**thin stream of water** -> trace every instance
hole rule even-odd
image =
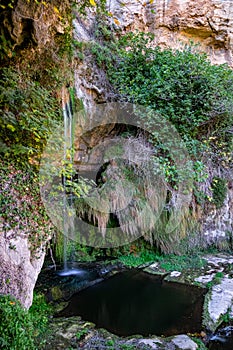
[[[64,132],[64,164],[71,163],[69,164],[73,165],[73,157],[72,153],[73,149],[73,117],[70,99],[68,102],[64,102],[63,107]],[[69,231],[72,230],[71,220],[69,220],[68,213],[69,209],[72,209],[73,204],[72,201],[72,195],[71,197],[71,201],[72,202],[68,203],[67,196],[67,179],[65,174],[63,174],[64,197],[63,198],[63,263],[64,273],[68,272],[67,259],[67,247],[68,243]],[[71,174],[68,180],[72,182],[73,179]]]

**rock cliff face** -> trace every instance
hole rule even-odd
[[[212,63],[217,64],[227,63],[228,65],[233,66],[233,10],[232,1],[222,0],[156,0],[152,1],[126,0],[122,1],[116,0],[107,0],[107,8],[111,15],[109,18],[110,25],[114,29],[120,29],[124,32],[139,30],[140,31],[155,33],[155,44],[164,47],[180,48],[191,41],[199,46],[200,51],[206,52]],[[83,99],[86,106],[91,105],[93,101],[99,102],[103,97],[103,92],[106,87],[106,80],[103,72],[97,72],[96,67],[88,67],[84,62],[79,67],[76,73],[76,87],[78,92],[78,96]],[[74,35],[77,40],[82,41],[89,41],[93,40],[93,30],[95,26],[95,13],[93,9],[88,15],[88,19],[81,21],[78,15],[74,21]]]
[[[198,45],[200,51],[206,53],[213,64],[221,64],[226,63],[233,68],[233,10],[232,1],[222,0],[158,0],[150,1],[126,0],[122,1],[116,0],[107,0],[107,8],[111,15],[109,18],[109,26],[113,29],[120,29],[124,33],[137,30],[145,32],[151,32],[155,34],[155,38],[154,45],[166,48],[170,47],[176,49],[180,48],[191,41]],[[75,73],[76,88],[78,97],[82,99],[87,109],[91,110],[95,104],[106,101],[109,94],[109,87],[104,72],[97,67],[89,64],[88,59],[84,59],[77,69]],[[233,229],[233,195],[230,183],[229,183],[227,195],[223,206],[220,210],[213,207],[208,209],[208,213],[203,214],[203,211],[199,216],[203,236],[209,244],[229,240]],[[86,42],[94,40],[93,33],[95,26],[95,12],[93,8],[88,15],[88,19],[82,21],[78,15],[74,22],[74,35],[77,40]]]
[[[33,298],[33,290],[44,261],[45,253],[45,249],[39,251],[36,257],[31,255],[31,253],[27,237],[19,234],[14,238],[10,238],[9,234],[5,235],[1,232],[0,239],[0,255],[1,259],[0,276],[0,293],[12,295],[20,301],[22,305],[28,308],[31,306]]]
[[[109,18],[110,26],[121,29],[125,32],[136,30],[155,33],[155,45],[178,48],[191,40],[200,45],[200,49],[206,52],[214,64],[226,63],[233,67],[233,10],[232,1],[222,0],[156,0],[152,1],[126,0],[108,0],[107,7],[112,14]],[[54,37],[64,33],[64,19],[63,12],[69,1],[52,0],[46,5],[36,6],[36,2],[30,2],[31,6],[27,6],[27,1],[17,0],[13,11],[0,10],[1,33],[5,33],[13,48],[25,48],[30,44],[33,50],[41,50],[54,41]],[[1,233],[0,237],[1,275],[0,293],[9,293],[15,295],[26,307],[30,306],[32,299],[32,292],[39,272],[43,263],[44,255],[42,249],[39,259],[32,259],[26,238],[18,237],[9,244],[6,237]],[[104,73],[98,67],[90,66],[88,60],[83,60],[75,72],[76,88],[78,97],[82,99],[85,106],[91,109],[94,104],[106,101],[106,91],[111,94],[110,87]],[[232,231],[233,225],[233,199],[232,189],[229,189],[224,206],[220,211],[213,209],[203,225],[203,232],[209,237],[224,237],[227,231]],[[93,40],[93,31],[95,20],[95,10],[91,9],[87,20],[82,21],[77,14],[74,21],[75,33],[75,38],[80,41],[88,41]]]
[[[70,8],[69,1],[54,0],[46,2],[16,0],[12,8],[8,6],[10,2],[1,2],[0,11],[0,31],[1,35],[0,52],[0,58],[4,57],[3,64],[7,65],[11,58],[16,58],[17,66],[23,61],[27,61],[29,66],[34,64],[29,61],[33,57],[38,57],[44,59],[43,54],[47,49],[51,51],[52,59],[58,60],[58,47],[56,40],[59,42],[59,36],[64,33],[68,25],[67,12],[70,13]],[[30,232],[25,233],[18,229],[6,230],[8,223],[4,221],[0,212],[0,294],[11,294],[21,302],[24,307],[28,308],[32,305],[33,291],[38,275],[44,262],[46,242],[40,246],[35,254],[32,253],[28,237]],[[0,192],[8,197],[8,189],[13,184],[7,185],[0,181]],[[18,204],[18,209],[21,210],[22,203]],[[18,219],[19,227],[21,223]],[[49,239],[48,235],[45,240]]]
[[[202,225],[202,229],[204,236],[209,244],[219,242],[221,247],[221,242],[227,240],[230,245],[231,250],[233,247],[232,242],[233,220],[233,198],[232,181],[229,181],[228,186],[227,194],[223,205],[221,209],[217,209],[213,206],[208,212],[208,214],[203,217]]]
[[[9,7],[0,8],[1,27],[1,31],[5,36],[12,43],[13,49],[24,48],[29,45],[34,46],[33,50],[39,50],[44,49],[46,45],[52,46],[55,35],[64,34],[64,29],[67,24],[65,20],[64,13],[68,5],[68,1],[53,0],[49,2],[43,2],[16,0],[13,9],[11,11]]]
[[[156,34],[156,44],[166,47],[172,47],[176,48],[180,46],[182,41],[187,43],[191,40],[195,43],[200,44],[200,48],[206,52],[213,63],[227,63],[232,66],[233,64],[233,58],[232,54],[233,48],[233,7],[231,1],[217,0],[159,0],[140,2],[136,0],[126,0],[122,2],[115,0],[113,1],[109,0],[109,10],[119,22],[119,26],[126,31],[133,30],[149,31]],[[126,4],[123,7],[122,3]]]

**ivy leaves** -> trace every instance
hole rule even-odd
[[[149,106],[155,110],[163,117],[173,123],[181,135],[188,135],[192,138],[201,139],[211,132],[222,134],[223,126],[230,126],[232,122],[231,112],[233,105],[233,74],[231,70],[225,66],[219,66],[211,65],[204,54],[197,53],[194,47],[190,46],[185,48],[181,51],[174,51],[170,49],[163,50],[158,47],[152,48],[152,38],[149,34],[140,33],[129,36],[121,40],[121,44],[125,39],[125,44],[122,48],[118,50],[118,57],[117,64],[113,66],[110,76],[111,81],[130,102],[135,102],[141,105]]]
[[[47,89],[32,81],[24,75],[11,69],[3,69],[0,79],[0,110],[2,117],[2,121],[0,127],[0,137],[1,145],[0,152],[5,159],[15,160],[18,164],[27,166],[28,162],[37,163],[45,143],[51,132],[60,118],[61,113],[57,101]]]

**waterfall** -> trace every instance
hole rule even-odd
[[[63,270],[58,272],[58,275],[63,276],[76,275],[80,275],[86,273],[83,269],[75,269],[68,265],[68,244],[71,239],[74,239],[75,233],[74,225],[75,213],[74,203],[72,189],[72,184],[74,180],[73,176],[74,150],[74,128],[75,124],[74,115],[74,91],[70,91],[69,94],[64,88],[63,92],[62,101],[64,129],[64,135],[63,133],[64,140],[63,169],[62,173],[63,195],[63,208],[62,212],[63,218]]]
[[[74,141],[73,132],[73,123],[72,102],[70,96],[68,96],[68,99],[65,99],[65,96],[63,96],[63,109],[64,131],[64,166],[71,165],[71,170],[73,166],[73,145]],[[72,195],[70,196],[70,200],[67,200],[68,194],[69,193],[68,179],[72,182],[73,178],[72,173],[67,176],[65,171],[63,174],[63,184],[64,188],[63,205],[63,257],[64,271],[68,271],[67,262],[67,249],[70,231],[72,227],[71,221],[68,214],[70,209],[72,209],[73,205]]]

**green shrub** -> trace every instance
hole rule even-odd
[[[139,115],[145,125],[151,132],[151,137],[167,181],[173,185],[183,178],[177,170],[169,150],[172,146],[169,139],[164,143],[159,142],[158,133],[162,130],[165,135],[169,135],[169,128],[166,124],[166,120],[175,126],[192,158],[192,166],[187,165],[184,172],[190,172],[195,182],[203,182],[207,176],[207,171],[202,161],[203,152],[208,153],[208,157],[216,164],[220,162],[227,168],[232,160],[231,154],[232,148],[232,136],[228,131],[232,126],[233,90],[233,71],[225,65],[212,65],[205,54],[199,53],[194,45],[184,46],[182,50],[165,49],[163,50],[159,47],[153,47],[152,41],[155,37],[150,33],[129,33],[118,40],[102,41],[103,34],[98,37],[100,43],[94,44],[92,51],[97,63],[108,72],[109,79],[121,100],[141,105],[148,108],[148,113]]]
[[[6,159],[17,164],[28,166],[28,164],[38,162],[46,142],[51,133],[61,118],[61,109],[56,98],[52,96],[51,92],[37,82],[31,81],[27,74],[10,68],[3,68],[0,73],[0,111],[1,115],[0,134],[0,155]]]
[[[182,256],[170,254],[164,257],[161,257],[159,261],[160,262],[160,266],[166,270],[167,271],[175,271],[173,270],[180,271],[190,269],[199,269],[203,267],[207,264],[205,259],[198,255],[193,256],[193,255],[187,256],[189,255],[180,255]]]
[[[0,348],[3,350],[35,350],[39,349],[41,341],[37,341],[37,337],[41,336],[41,334],[45,332],[48,321],[48,317],[47,317],[51,310],[45,302],[44,297],[40,295],[36,295],[32,306],[29,311],[25,310],[17,300],[10,296],[0,296]]]
[[[6,350],[18,350],[20,349],[25,350],[29,350],[36,349],[33,338],[34,331],[32,319],[30,314],[22,308],[19,302],[9,296],[1,296],[0,299],[0,345],[1,349]]]
[[[232,119],[233,73],[229,67],[222,65],[212,65],[205,54],[198,53],[193,46],[184,47],[183,50],[175,50],[169,49],[163,50],[158,47],[150,47],[153,35],[141,33],[135,34],[130,33],[120,40],[121,48],[117,50],[118,59],[116,64],[112,66],[110,78],[113,83],[124,96],[128,100],[152,108],[161,116],[173,123],[181,135],[183,135],[192,139],[202,140],[202,136],[206,137],[213,131],[219,135],[223,132],[222,126],[231,126]],[[153,123],[153,119],[146,122],[149,124]]]
[[[40,294],[34,293],[33,301],[32,305],[29,310],[29,314],[31,317],[33,321],[34,332],[33,335],[35,338],[36,343],[41,341],[40,336],[46,332],[47,331],[48,321],[48,316],[52,314],[52,306],[48,305],[43,294]]]
[[[139,266],[143,264],[150,263],[157,261],[158,261],[159,257],[158,254],[150,251],[143,251],[143,252],[136,254],[130,254],[122,256],[118,259],[125,265],[131,267],[135,267]]]
[[[214,177],[212,183],[213,198],[213,202],[216,206],[217,209],[221,208],[223,205],[226,198],[227,190],[227,182],[226,180],[219,177]]]
[[[154,252],[146,250],[142,252],[137,254],[130,254],[122,256],[118,259],[122,262],[127,266],[132,267],[136,267],[141,265],[147,263],[159,262],[159,266],[167,271],[173,271],[175,270],[180,271],[190,269],[200,268],[206,265],[206,261],[198,255],[194,256],[182,255],[176,255],[172,254],[164,256]]]

